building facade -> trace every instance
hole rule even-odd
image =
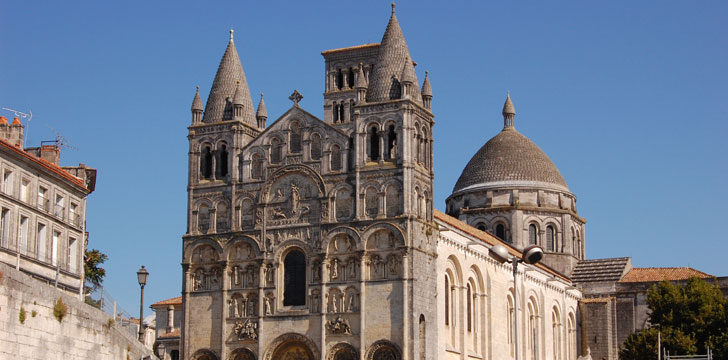
[[[76,167],[59,167],[60,149],[58,145],[43,145],[33,148],[23,148],[23,133],[24,127],[17,117],[9,125],[6,117],[0,117],[0,244],[0,260],[40,280],[72,293],[81,295],[83,291],[83,259],[86,241],[85,220],[87,196],[95,189],[96,170],[81,164]]]
[[[204,108],[198,90],[191,105],[192,123],[188,128],[189,150],[188,225],[183,241],[183,275],[180,359],[225,359],[242,360],[263,359],[397,360],[402,359],[502,359],[513,355],[516,349],[515,326],[525,329],[519,334],[521,359],[575,359],[577,353],[576,308],[581,295],[562,274],[544,265],[522,265],[519,283],[513,284],[511,268],[487,257],[490,246],[504,243],[515,256],[519,249],[433,208],[433,92],[427,75],[420,86],[394,7],[381,43],[325,51],[324,120],[318,119],[300,106],[302,95],[295,90],[290,98],[294,105],[269,126],[262,96],[256,110],[231,33]],[[512,289],[522,295],[515,304]]]

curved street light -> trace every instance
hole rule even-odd
[[[518,308],[517,285],[518,263],[523,262],[527,264],[536,264],[544,257],[544,251],[539,245],[531,245],[523,249],[521,258],[510,255],[506,247],[500,244],[492,246],[489,250],[489,256],[501,264],[507,262],[512,264],[514,285],[514,334],[515,360],[519,360],[518,324]]]

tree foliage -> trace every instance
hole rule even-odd
[[[92,291],[101,285],[106,274],[105,269],[101,266],[108,258],[108,256],[96,249],[88,250],[85,251],[84,259],[85,285],[87,293]]]
[[[651,287],[647,293],[647,303],[650,310],[649,320],[650,327],[642,331],[629,335],[620,352],[620,359],[631,360],[657,358],[657,335],[661,332],[662,347],[676,355],[705,354],[709,346],[717,359],[728,359],[728,298],[724,297],[719,287],[704,280],[695,277],[690,279],[682,286],[665,281]]]

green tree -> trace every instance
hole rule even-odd
[[[87,249],[84,256],[84,261],[85,283],[86,293],[89,293],[99,287],[102,283],[106,274],[105,269],[101,266],[108,258],[108,256],[96,249],[89,250]]]
[[[657,334],[661,332],[662,346],[672,353],[682,355],[706,353],[709,346],[717,359],[728,358],[728,298],[724,297],[719,287],[704,280],[695,277],[689,279],[683,287],[667,281],[654,285],[647,291],[647,303],[650,310],[650,327],[642,331],[629,335],[620,352],[620,359],[631,360],[657,358]]]

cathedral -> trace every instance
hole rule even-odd
[[[183,242],[183,288],[179,358],[199,360],[289,360],[576,359],[581,353],[578,304],[582,294],[568,278],[576,264],[584,257],[584,219],[577,214],[576,200],[555,165],[539,147],[515,129],[515,108],[509,94],[502,110],[504,128],[473,156],[447,200],[445,214],[433,206],[433,89],[427,74],[420,84],[394,6],[381,42],[324,51],[325,70],[324,115],[321,120],[300,106],[301,94],[294,90],[291,107],[270,124],[262,94],[255,108],[232,32],[204,106],[198,90],[194,97],[189,128],[188,219]],[[520,264],[515,284],[512,265],[496,261],[488,252],[495,245],[503,246],[514,257],[531,244],[543,247],[545,254],[541,264]]]

